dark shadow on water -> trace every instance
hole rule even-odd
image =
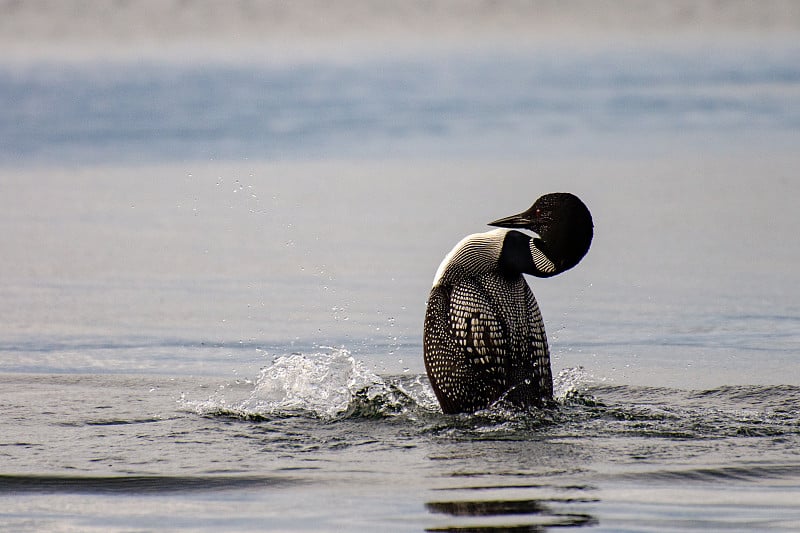
[[[275,488],[298,482],[291,478],[254,476],[80,476],[12,475],[0,475],[0,495],[25,493],[34,494],[109,494],[132,495],[149,495],[169,493],[212,492],[231,490],[248,490],[262,488]]]

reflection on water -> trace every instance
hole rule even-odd
[[[564,486],[532,485],[511,485],[507,486],[479,486],[444,489],[452,499],[427,502],[425,506],[428,511],[436,515],[447,515],[454,518],[450,523],[429,527],[426,531],[542,531],[548,527],[578,527],[594,525],[598,521],[580,504],[597,503],[598,499],[592,496],[593,487],[584,485]],[[509,491],[520,496],[512,498],[506,497]],[[522,495],[534,495],[538,497],[526,497]]]

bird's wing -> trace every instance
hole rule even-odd
[[[536,405],[552,397],[552,379],[548,345],[543,321],[536,299],[524,279],[509,280],[499,276],[485,275],[478,278],[471,278],[455,285],[450,296],[450,328],[460,347],[466,367],[465,373],[474,384],[473,389],[486,407],[501,397],[513,404],[523,406]]]
[[[431,292],[428,302],[424,331],[424,358],[430,381],[444,412],[449,413],[473,411],[487,407],[506,390],[507,372],[503,365],[508,361],[507,355],[510,347],[501,322],[491,310],[488,297],[482,287],[473,279],[466,279],[452,286],[445,287],[437,286]]]
[[[450,329],[462,352],[462,356],[469,370],[479,376],[479,380],[490,388],[493,393],[500,394],[508,387],[509,370],[512,348],[510,331],[507,323],[501,314],[497,312],[494,302],[483,286],[469,278],[454,286],[450,298]]]
[[[542,316],[534,295],[526,283],[525,285],[526,293],[525,297],[528,310],[528,337],[525,342],[530,354],[528,365],[532,363],[535,379],[538,380],[536,394],[539,399],[543,398],[548,399],[552,398],[553,388],[549,348]]]

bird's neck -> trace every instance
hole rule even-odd
[[[535,238],[515,230],[511,230],[506,234],[498,262],[499,271],[507,276],[517,276],[523,274],[533,275],[539,277],[548,277],[557,273],[557,267],[548,253],[547,247],[541,239]]]

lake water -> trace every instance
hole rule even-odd
[[[86,36],[114,48],[114,53],[41,51],[28,42],[0,63],[0,514],[0,524],[8,531],[536,531],[586,528],[601,531],[799,530],[800,526],[800,223],[800,47],[796,32],[756,36],[739,30],[700,38],[614,39],[606,36],[499,43],[461,37],[443,47],[425,41],[413,47],[376,46],[362,52],[313,50],[232,56],[234,51],[181,58],[172,42],[164,56],[123,46],[110,34]],[[581,265],[555,279],[529,279],[543,312],[552,351],[558,408],[525,414],[495,410],[460,417],[442,415],[423,373],[421,327],[429,287],[441,258],[466,234],[485,230],[485,222],[526,209],[540,194],[561,189],[578,194],[593,212],[596,237]],[[29,24],[30,13],[17,5],[16,20]]]

